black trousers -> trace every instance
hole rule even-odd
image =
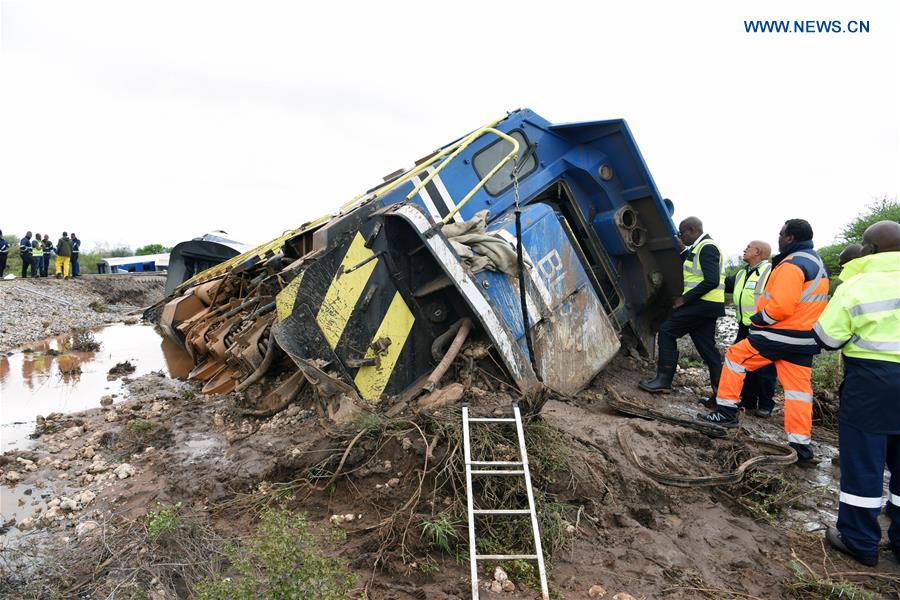
[[[49,267],[51,255],[49,254],[43,254],[42,264],[41,271],[41,277],[47,277],[48,275]]]
[[[774,363],[761,368],[747,373],[744,382],[741,398],[741,405],[749,409],[774,410],[774,395],[777,373]],[[749,336],[749,327],[739,322],[738,331],[734,343],[738,343]]]
[[[5,277],[5,271],[7,264],[8,253],[4,252],[5,253],[0,253],[0,278]]]
[[[715,343],[715,334],[716,322],[719,315],[708,306],[703,305],[712,303],[692,303],[674,311],[672,315],[661,325],[658,334],[658,357],[660,366],[673,366],[677,364],[678,357],[677,340],[685,335],[689,334],[702,360],[711,368],[722,366],[722,357]]]
[[[31,268],[32,272],[32,276],[34,276],[34,266],[33,259],[32,255],[29,254],[20,256],[22,260],[21,277],[26,279],[29,268]]]

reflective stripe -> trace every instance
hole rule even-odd
[[[826,294],[816,294],[808,296],[805,300],[801,300],[801,302],[813,303],[816,302],[825,302],[829,301],[829,296]]]
[[[813,394],[799,391],[785,390],[784,393],[784,400],[793,400],[804,401],[809,403],[813,403]]]
[[[854,306],[849,309],[850,315],[854,317],[864,314],[869,314],[869,313],[900,309],[900,298],[863,303]]]
[[[860,348],[877,352],[887,352],[900,353],[900,341],[896,340],[886,341],[877,341],[865,340],[856,335],[849,341]]]
[[[851,494],[841,491],[840,494],[840,502],[853,506],[864,508],[879,509],[882,507],[882,497],[864,497]]]
[[[844,345],[848,340],[841,341],[828,335],[824,330],[820,322],[817,322],[814,327],[813,330],[820,340],[826,344],[830,349],[837,349]]]
[[[734,400],[726,399],[720,397],[716,397],[716,401],[717,405],[722,406],[728,408],[736,408],[737,404],[738,404],[738,400]]]
[[[724,362],[726,367],[733,372],[738,374],[742,374],[746,373],[746,368],[740,364],[734,362],[726,358]]]
[[[900,507],[900,495],[895,494],[891,493],[890,496],[890,503],[898,507]]]
[[[787,344],[804,346],[809,345],[817,345],[815,339],[809,338],[796,338],[771,332],[772,331],[756,330],[751,330],[749,335],[758,335],[774,341]]]
[[[768,263],[760,274],[754,293],[754,307],[758,303],[760,296],[769,298],[768,294],[765,291],[765,285],[767,284],[767,280],[772,267],[771,263]],[[763,291],[759,291],[761,287]]]
[[[765,289],[761,294],[762,297],[768,300],[771,300],[772,298],[772,297]]]
[[[777,321],[768,315],[768,313],[764,310],[763,310],[759,312],[760,316],[766,323],[770,325],[776,323]]]
[[[703,282],[684,282],[684,287],[688,289],[692,289],[698,285]]]
[[[826,273],[824,265],[820,257],[815,254],[803,251],[799,251],[791,254],[783,260],[787,261],[796,256],[806,258],[816,264],[818,268],[816,275],[809,285],[805,289],[801,295],[801,302],[805,301],[810,302],[815,301],[810,299],[813,295],[820,281],[824,278]]]
[[[793,443],[804,445],[810,444],[811,440],[810,436],[801,434],[791,433],[787,433],[788,442]]]
[[[695,268],[691,266],[692,267],[684,267],[684,271],[697,275],[703,275],[703,273],[702,269]]]

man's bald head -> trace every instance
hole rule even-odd
[[[694,216],[689,216],[679,223],[679,237],[686,246],[689,246],[696,242],[699,237],[703,235],[703,225],[700,219]]]
[[[742,259],[748,266],[753,267],[760,263],[763,260],[768,259],[771,255],[771,246],[766,242],[759,240],[755,240],[750,242],[749,242],[742,255]]]
[[[862,245],[853,243],[847,246],[843,249],[838,258],[839,266],[843,266],[850,261],[860,257],[862,252]]]
[[[885,252],[900,251],[900,223],[888,220],[884,220],[876,223],[868,227],[864,233],[862,243],[862,256],[876,253]]]

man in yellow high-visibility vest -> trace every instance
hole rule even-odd
[[[844,377],[840,390],[840,408],[838,417],[841,466],[840,499],[837,526],[828,529],[825,537],[832,547],[869,566],[877,565],[882,531],[878,520],[883,504],[885,466],[890,472],[887,511],[891,521],[888,536],[893,553],[900,559],[900,222],[882,221],[871,225],[864,233],[862,255],[846,264],[840,276],[843,280],[813,328],[815,339],[820,346],[832,350],[841,349],[844,361]]]
[[[722,369],[722,357],[715,343],[715,330],[717,318],[724,315],[724,302],[725,296],[723,270],[724,257],[716,242],[703,231],[703,224],[698,217],[688,217],[679,224],[679,238],[685,247],[682,253],[683,265],[683,294],[673,301],[674,312],[660,327],[657,335],[658,351],[657,373],[655,377],[639,381],[639,388],[649,392],[670,392],[678,358],[677,339],[689,334],[698,352],[708,367],[714,396]]]
[[[770,262],[771,246],[764,241],[754,240],[747,245],[742,256],[745,265],[737,274],[725,277],[725,291],[732,294],[738,325],[738,331],[734,342],[735,344],[748,337],[752,317],[756,312],[756,306],[763,291],[772,267]],[[770,416],[774,407],[774,396],[776,373],[775,365],[768,365],[755,371],[748,373],[744,381],[739,407],[760,417],[766,418]],[[715,408],[715,400],[713,396],[710,408]]]

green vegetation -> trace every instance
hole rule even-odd
[[[175,504],[167,506],[160,503],[156,503],[160,510],[148,512],[145,518],[148,536],[152,541],[162,536],[174,534],[179,528],[181,523],[179,514],[182,506],[181,501]]]
[[[817,250],[821,256],[831,276],[835,278],[840,271],[838,264],[838,256],[847,245],[854,243],[861,243],[864,230],[874,223],[883,220],[891,220],[900,222],[900,202],[895,198],[889,198],[885,196],[866,206],[865,210],[843,227],[837,238],[833,244],[822,247]]]
[[[230,570],[216,574],[199,585],[197,597],[203,600],[299,599],[316,598],[322,600],[342,600],[347,597],[356,580],[341,560],[323,555],[323,541],[311,533],[306,516],[280,508],[268,508],[261,514],[261,521],[255,534],[242,545],[229,548]]]
[[[814,390],[819,391],[826,391],[837,392],[843,377],[839,352],[824,352],[814,358],[812,372],[812,385]]]
[[[876,596],[856,585],[844,580],[834,579],[828,576],[823,577],[814,572],[805,564],[796,559],[787,562],[793,578],[785,582],[786,587],[791,591],[794,597],[802,599],[871,600]]]
[[[147,433],[155,428],[154,424],[148,420],[139,418],[130,420],[127,422],[126,427],[131,433],[138,434]]]
[[[437,548],[449,555],[459,557],[459,535],[456,529],[461,526],[461,521],[446,513],[442,513],[432,519],[423,521],[422,526],[422,537],[424,541]]]
[[[148,244],[148,245],[140,247],[135,251],[135,255],[140,256],[156,254],[167,253],[171,252],[171,248],[160,244]]]
[[[80,273],[84,274],[97,273],[97,265],[102,258],[112,257],[129,256],[134,254],[131,248],[126,246],[116,246],[112,247],[106,244],[96,244],[90,252],[83,245],[79,257]],[[11,273],[18,277],[21,273],[21,258],[19,254],[18,245],[21,235],[6,235],[3,236],[10,245],[6,273]],[[55,264],[51,264],[49,271],[51,277],[55,272]]]

